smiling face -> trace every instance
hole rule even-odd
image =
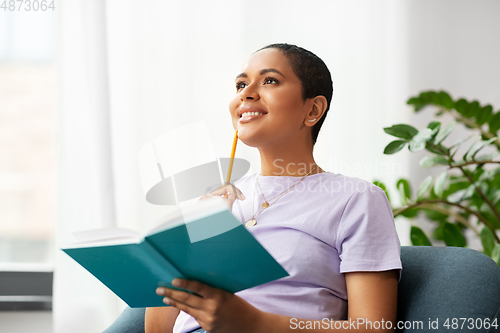
[[[284,144],[290,145],[297,140],[310,140],[312,147],[311,130],[311,125],[307,123],[308,115],[313,103],[311,99],[303,100],[302,86],[301,82],[292,69],[286,56],[279,50],[271,48],[262,50],[252,55],[243,67],[242,72],[236,77],[236,94],[229,106],[234,128],[238,131],[238,135],[241,141],[250,146],[261,148],[268,146],[280,146]]]

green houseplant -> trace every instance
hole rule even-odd
[[[463,234],[465,229],[471,229],[481,240],[483,252],[500,265],[500,240],[497,232],[500,228],[500,161],[495,159],[500,153],[500,141],[497,137],[500,126],[500,110],[494,113],[491,105],[482,105],[477,101],[470,102],[464,99],[454,100],[444,91],[426,91],[415,97],[410,98],[407,103],[414,106],[416,113],[429,105],[436,110],[436,119],[447,113],[455,119],[444,127],[436,120],[429,123],[427,127],[419,130],[409,125],[399,124],[384,128],[385,132],[397,138],[385,147],[384,154],[394,154],[407,146],[412,153],[426,149],[429,154],[420,161],[420,165],[425,168],[440,166],[446,166],[445,170],[436,177],[430,175],[419,185],[416,195],[412,194],[410,183],[407,179],[398,179],[396,186],[399,192],[401,206],[392,205],[394,217],[403,216],[411,218],[423,213],[431,220],[435,222],[431,239],[442,240],[449,246],[466,247],[467,241]],[[451,145],[442,143],[454,129],[457,123],[465,125],[471,135]],[[433,245],[421,228],[412,226],[410,237],[413,245]],[[374,182],[379,186],[387,192],[387,187],[382,182]]]

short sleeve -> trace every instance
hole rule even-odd
[[[336,242],[340,260],[340,273],[359,271],[382,271],[398,269],[401,277],[402,266],[400,256],[400,242],[396,230],[391,207],[383,190],[372,184],[364,191],[356,192],[351,196],[346,205],[340,221]]]

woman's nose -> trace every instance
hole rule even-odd
[[[259,96],[258,89],[257,89],[252,85],[250,85],[243,89],[240,95],[242,101],[243,100],[255,100],[259,99]]]

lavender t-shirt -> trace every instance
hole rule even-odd
[[[391,209],[384,192],[379,187],[360,179],[326,172],[308,176],[261,213],[264,200],[255,180],[257,175],[247,176],[234,183],[244,194],[246,199],[242,201],[237,200],[233,207],[233,214],[244,224],[254,216],[258,224],[247,228],[263,246],[282,266],[289,273],[287,277],[236,293],[261,311],[305,319],[347,319],[347,294],[344,273],[358,271],[382,271],[396,269],[401,273],[400,246]],[[272,203],[279,194],[297,182],[301,177],[258,175],[258,182],[266,199]],[[181,311],[174,326],[174,333],[185,333],[200,326],[195,319]]]

